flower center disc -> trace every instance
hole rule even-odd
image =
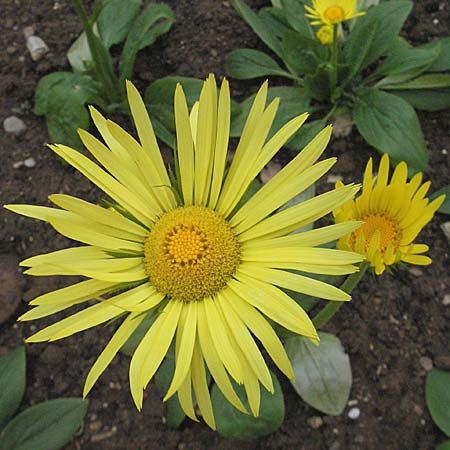
[[[324,12],[324,16],[329,22],[333,24],[337,24],[343,21],[345,17],[344,9],[339,6],[332,6],[327,8]]]
[[[203,206],[189,206],[178,208],[162,215],[149,234],[145,241],[144,248],[144,256],[146,271],[151,283],[161,292],[176,300],[187,301],[200,300],[205,297],[212,295],[224,288],[234,272],[240,260],[239,244],[229,225],[221,215]]]
[[[364,223],[357,231],[352,234],[350,241],[352,247],[354,248],[358,234],[363,232],[365,241],[365,249],[367,252],[373,235],[377,230],[380,235],[380,249],[383,253],[390,242],[392,245],[395,252],[398,248],[400,243],[401,231],[399,225],[389,217],[382,213],[376,213],[374,214],[368,214],[362,217]]]

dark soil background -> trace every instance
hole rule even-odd
[[[286,404],[286,421],[277,432],[259,441],[245,442],[224,439],[204,425],[186,420],[179,430],[170,430],[163,424],[164,406],[154,385],[147,390],[143,411],[138,413],[133,404],[128,386],[129,357],[119,354],[90,394],[90,404],[84,427],[65,449],[194,450],[264,449],[303,450],[431,450],[446,438],[433,423],[425,405],[424,390],[426,371],[431,365],[450,370],[449,331],[450,307],[444,297],[450,293],[449,264],[449,244],[439,225],[449,218],[438,214],[421,235],[421,241],[429,244],[433,265],[426,267],[399,267],[394,274],[377,277],[366,275],[350,304],[343,308],[328,329],[339,336],[351,358],[354,379],[350,400],[362,413],[356,421],[348,417],[349,406],[341,417],[323,416],[302,402],[287,381],[282,382]],[[0,121],[15,113],[28,127],[21,135],[0,134],[0,203],[46,204],[50,193],[66,193],[95,201],[98,193],[81,175],[66,167],[44,145],[48,140],[44,119],[32,114],[34,90],[41,76],[54,71],[69,70],[65,53],[82,28],[68,1],[0,0],[0,32],[3,44],[0,54]],[[243,47],[265,48],[226,0],[170,0],[178,20],[170,32],[153,46],[139,53],[134,80],[142,91],[149,82],[163,76],[176,74],[204,78],[210,72],[223,77],[225,55],[231,50]],[[17,270],[17,262],[29,256],[72,245],[43,223],[17,216],[1,209],[0,252],[0,355],[20,345],[37,327],[34,323],[16,323],[15,319],[27,309],[26,303],[39,294],[63,286],[68,280],[22,276]],[[27,387],[23,407],[61,396],[80,396],[86,374],[112,332],[106,326],[55,343],[27,346]],[[449,183],[449,111],[419,114],[430,154],[430,166],[425,176],[432,181],[432,192]],[[419,0],[404,29],[404,35],[416,45],[448,35],[450,8],[448,0]],[[364,165],[369,155],[379,158],[354,131],[348,138],[332,141],[325,155],[341,156],[332,172],[342,175],[345,181],[361,181]],[[24,26],[33,26],[36,34],[45,40],[51,51],[40,62],[33,62],[25,46],[23,31]],[[258,83],[232,81],[233,94],[239,99],[254,91]],[[19,163],[32,156],[36,162],[35,167],[29,168]],[[323,423],[316,429],[309,418],[320,415]],[[262,1],[253,1],[254,8],[267,4]],[[332,186],[324,181],[319,190],[328,189]],[[39,327],[52,322],[44,318]]]

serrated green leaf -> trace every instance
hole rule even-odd
[[[26,356],[24,347],[19,347],[0,357],[0,431],[14,414],[21,402],[26,386]]]
[[[427,111],[437,111],[450,108],[450,89],[421,89],[419,90],[393,90],[389,93],[400,97],[416,109]]]
[[[291,383],[296,391],[305,402],[320,411],[330,415],[340,415],[344,411],[349,395],[352,382],[352,377],[349,357],[345,352],[339,339],[330,333],[319,332],[320,342],[319,346],[314,345],[311,341],[302,336],[293,337],[288,339],[285,344],[286,351],[292,363],[296,379]]]
[[[432,418],[435,423],[441,430],[445,434],[450,438],[450,373],[439,369],[433,369],[427,374],[425,390],[426,403]]]
[[[132,25],[129,32],[123,48],[119,63],[120,82],[123,84],[127,79],[131,79],[135,60],[138,51],[144,47],[152,44],[160,36],[168,32],[175,20],[175,16],[172,10],[168,5],[162,3],[160,4],[150,4],[140,13]]]
[[[231,52],[226,56],[225,69],[228,76],[238,79],[251,79],[268,75],[281,76],[289,78],[295,78],[289,73],[283,70],[273,58],[260,51],[249,49],[240,49]]]
[[[440,51],[440,46],[436,46],[426,49],[418,49],[410,48],[396,53],[386,58],[378,68],[375,73],[380,75],[384,75],[386,77],[376,84],[376,87],[392,84],[401,83],[412,79],[424,72],[429,68],[439,55]]]
[[[280,105],[272,127],[268,137],[270,137],[291,119],[307,111],[311,111],[310,103],[310,99],[302,88],[292,87],[275,87],[268,89],[268,98],[267,102],[269,103],[276,97],[280,97]],[[242,130],[255,97],[253,94],[241,103],[241,109],[239,114],[232,118],[230,133],[231,137],[237,137],[241,135]]]
[[[446,196],[444,201],[440,208],[439,208],[438,212],[446,214],[450,214],[450,185],[447,185],[435,192],[430,196],[431,201],[432,200],[442,195]]]
[[[344,52],[345,60],[351,65],[351,69],[347,77],[346,82],[351,81],[355,75],[384,54],[388,52],[402,27],[404,22],[412,9],[412,2],[401,0],[394,0],[371,7],[366,14],[358,19],[347,40],[344,46]]]
[[[15,417],[4,429],[0,435],[0,449],[5,450],[55,450],[59,449],[67,443],[81,426],[88,407],[88,401],[77,398],[60,398],[62,399],[51,400],[34,406],[27,409]]]
[[[377,89],[367,88],[359,88],[356,92],[357,97],[353,107],[353,118],[358,130],[366,141],[382,153],[388,153],[395,161],[405,161],[410,167],[416,170],[424,170],[428,163],[428,156],[423,136],[417,116],[413,108],[406,102],[400,98]]]
[[[261,387],[261,402],[259,416],[255,417],[250,414],[243,414],[232,406],[224,397],[217,385],[213,386],[211,395],[218,433],[227,438],[248,439],[256,439],[274,432],[282,425],[284,418],[285,411],[283,394],[278,381],[275,375],[271,373],[274,389],[274,394],[269,393],[265,388]],[[247,406],[246,396],[243,386],[234,384],[236,392],[243,403]]]
[[[258,36],[271,50],[281,58],[282,58],[281,42],[267,29],[266,24],[262,21],[260,17],[248,7],[244,1],[240,0],[232,0],[232,5]]]

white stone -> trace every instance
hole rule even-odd
[[[450,305],[450,294],[446,294],[443,299],[442,303],[445,307],[446,306]]]
[[[441,223],[441,228],[450,244],[450,222],[446,222],[442,224]]]
[[[36,160],[35,162],[34,158],[31,157],[26,159],[23,162],[26,168],[32,168],[36,166]]]
[[[26,45],[30,53],[31,57],[33,61],[37,61],[41,59],[49,50],[48,46],[46,44],[40,37],[32,35],[26,41]]]
[[[360,416],[360,410],[358,407],[354,407],[350,409],[348,413],[348,417],[353,420],[357,420]]]
[[[13,134],[18,134],[22,132],[26,129],[26,126],[24,122],[19,118],[15,116],[9,116],[11,117],[7,117],[3,122],[3,125],[5,132]]]

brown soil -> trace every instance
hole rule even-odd
[[[420,362],[422,357],[429,357],[436,366],[449,369],[450,352],[448,347],[450,307],[443,304],[444,295],[450,293],[448,270],[449,245],[439,226],[449,218],[438,214],[422,235],[422,241],[430,245],[433,265],[422,268],[399,268],[393,276],[386,274],[380,277],[366,276],[349,305],[342,309],[329,329],[340,337],[351,358],[354,380],[350,398],[356,401],[362,415],[354,422],[347,417],[348,408],[341,417],[323,416],[324,424],[316,430],[306,424],[309,417],[321,414],[304,404],[286,381],[282,382],[286,404],[286,420],[277,432],[259,441],[245,442],[224,439],[203,425],[186,420],[179,430],[169,430],[163,423],[164,406],[154,386],[147,390],[143,410],[140,414],[134,408],[128,388],[128,356],[118,355],[90,395],[90,405],[84,428],[65,449],[196,450],[255,449],[431,450],[446,438],[432,422],[424,401],[425,371]],[[44,119],[32,115],[34,89],[42,75],[59,70],[68,70],[65,52],[80,31],[80,25],[68,2],[21,0],[0,0],[0,29],[5,46],[0,54],[1,86],[0,120],[17,113],[25,122],[28,129],[18,136],[1,133],[0,191],[2,203],[46,204],[49,193],[67,193],[95,201],[98,193],[81,175],[63,165],[43,144],[48,141]],[[229,51],[242,47],[264,48],[227,1],[209,0],[170,0],[178,19],[172,31],[151,48],[143,51],[137,60],[135,80],[141,89],[158,77],[177,74],[204,78],[211,71],[220,77],[224,75],[224,58]],[[27,309],[26,302],[37,295],[64,285],[65,279],[23,277],[18,281],[11,261],[71,245],[44,224],[1,210],[0,266],[4,288],[9,283],[11,294],[23,300],[15,313],[0,329],[0,355],[17,346],[37,327],[33,324],[16,324],[15,319]],[[111,334],[107,328],[98,328],[56,343],[27,346],[28,383],[23,406],[61,396],[79,396],[88,370]],[[449,183],[449,111],[419,115],[432,160],[425,177],[433,181],[433,191]],[[450,6],[446,0],[420,0],[403,31],[415,43],[426,42],[448,34]],[[368,155],[377,157],[354,131],[348,139],[333,141],[326,152],[343,156],[334,171],[343,175],[346,181],[359,181]],[[38,64],[30,60],[21,30],[31,24],[52,50]],[[231,81],[235,96],[248,95],[257,84]],[[31,157],[36,160],[36,166],[15,168],[13,164]],[[265,2],[255,1],[252,6],[263,6]]]

